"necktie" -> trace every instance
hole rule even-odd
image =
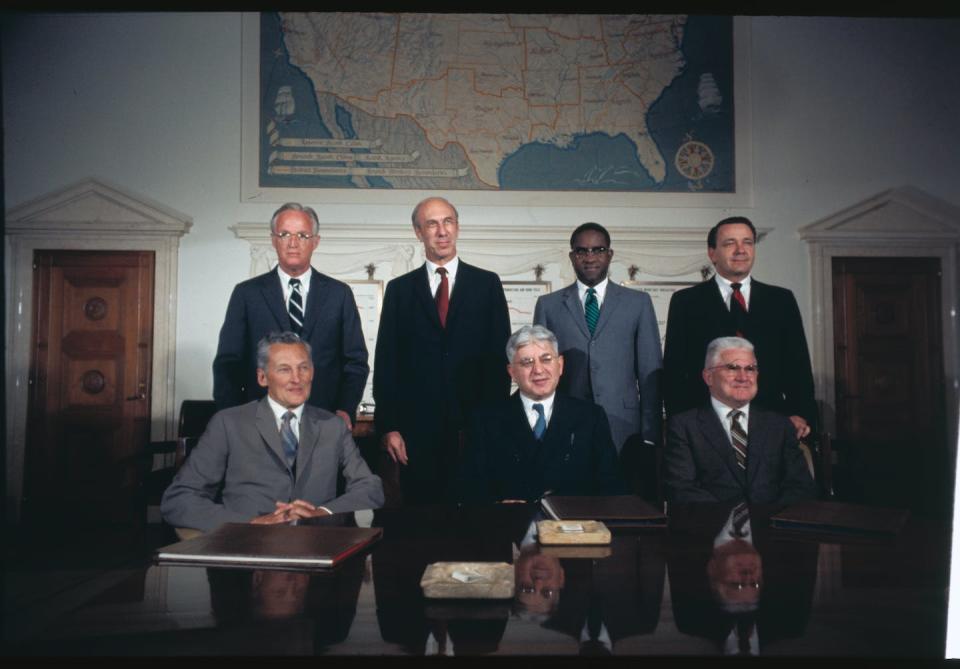
[[[447,277],[447,270],[442,267],[438,267],[436,271],[441,277],[440,283],[437,289],[435,297],[439,318],[441,326],[445,328],[447,315],[449,308],[449,285]]]
[[[288,467],[292,470],[296,459],[298,444],[298,439],[291,426],[291,420],[296,416],[292,411],[288,411],[282,416],[281,439],[284,453]]]
[[[735,323],[737,336],[742,337],[745,330],[744,326],[747,312],[747,306],[745,298],[741,291],[742,284],[738,283],[732,283],[731,287],[733,291],[730,304],[730,310]]]
[[[746,503],[741,502],[733,509],[732,528],[731,532],[734,537],[738,538],[742,538],[746,536],[745,526],[749,519],[749,510]]]
[[[747,435],[740,423],[740,417],[744,415],[742,411],[736,410],[732,410],[727,414],[731,419],[731,426],[730,430],[731,442],[735,451],[737,463],[742,469],[746,469],[747,445]]]
[[[541,441],[547,427],[546,423],[543,404],[535,403],[531,407],[537,412],[538,416],[536,422],[533,427],[533,431],[535,438],[539,441]]]
[[[591,287],[587,291],[584,307],[585,307],[585,316],[587,325],[591,335],[593,335],[598,321],[600,312],[595,289]]]
[[[303,305],[303,297],[301,291],[301,283],[299,279],[292,277],[289,281],[289,286],[291,290],[288,306],[289,315],[291,321],[292,331],[298,335],[302,332],[304,316]]]

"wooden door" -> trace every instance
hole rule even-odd
[[[154,252],[37,251],[34,263],[34,326],[29,395],[25,490],[23,509],[25,523],[63,526],[142,525],[145,521],[145,501],[142,483],[148,461],[144,458],[149,438],[152,349]]]
[[[869,503],[893,505],[941,515],[948,512],[953,488],[953,451],[946,442],[946,430],[940,290],[940,267],[938,258],[834,258],[833,269],[836,406],[838,456],[842,458],[849,479],[851,496]]]

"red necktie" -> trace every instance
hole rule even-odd
[[[438,313],[441,326],[445,328],[449,305],[449,286],[447,276],[447,270],[440,266],[436,271],[441,277],[440,283],[435,296]]]
[[[732,297],[730,305],[730,310],[737,328],[736,332],[737,336],[743,337],[744,325],[746,315],[748,311],[746,301],[741,291],[741,283],[731,283],[732,293]]]

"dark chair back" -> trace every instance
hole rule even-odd
[[[181,405],[177,437],[201,437],[209,421],[217,410],[215,402],[211,400],[184,400]]]

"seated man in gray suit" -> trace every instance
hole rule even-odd
[[[306,404],[310,394],[313,370],[310,346],[293,333],[271,334],[260,340],[257,350],[257,377],[260,385],[267,388],[267,397],[215,413],[199,443],[164,494],[160,508],[165,521],[174,526],[209,531],[228,521],[273,524],[328,514],[381,507],[384,498],[381,480],[370,472],[344,422],[328,411]],[[346,489],[338,496],[338,474],[342,475]]]
[[[533,501],[548,493],[560,495],[613,495],[626,493],[606,416],[602,408],[592,403],[555,392],[564,368],[564,360],[557,350],[557,339],[549,330],[539,325],[521,327],[509,338],[506,348],[509,373],[519,390],[510,398],[477,410],[474,414],[461,473],[459,497],[466,502]]]
[[[664,457],[664,479],[668,501],[682,503],[703,501],[740,502],[763,504],[785,504],[816,497],[816,489],[797,444],[796,430],[787,417],[751,404],[757,393],[758,366],[751,342],[739,337],[720,337],[708,344],[702,377],[712,396],[708,404],[672,416],[668,424],[668,434]]]

